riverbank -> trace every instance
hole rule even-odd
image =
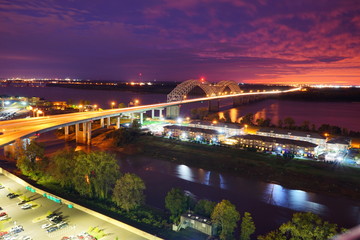
[[[356,200],[360,200],[360,169],[337,164],[306,160],[295,159],[287,161],[280,157],[267,154],[217,146],[202,145],[193,143],[167,139],[151,136],[141,136],[137,143],[138,154],[142,154],[172,162],[213,171],[230,173],[239,176],[269,182],[275,182],[287,188],[298,189],[313,192],[323,193],[332,196],[341,196]]]

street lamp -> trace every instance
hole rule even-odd
[[[81,112],[83,107],[84,106],[80,104],[79,107],[79,112]]]
[[[96,110],[98,106],[96,104],[94,105],[93,106],[94,111],[96,111]]]
[[[113,109],[115,105],[115,104],[114,100],[112,103],[111,101],[111,108]]]

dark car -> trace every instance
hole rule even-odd
[[[11,199],[15,198],[19,196],[18,194],[13,194],[8,197]]]
[[[62,220],[61,216],[56,216],[52,218],[51,217],[50,221],[56,224],[60,223]]]
[[[52,213],[50,214],[47,216],[45,216],[49,219],[54,217],[58,215],[56,213]]]
[[[47,229],[47,232],[50,233],[55,231],[58,230],[58,227],[54,226],[55,227],[51,227]]]

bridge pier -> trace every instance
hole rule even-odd
[[[69,126],[65,126],[64,129],[64,137],[65,141],[68,141],[69,139]]]
[[[110,117],[107,117],[107,128],[110,128],[111,124]]]
[[[172,119],[176,119],[179,115],[180,111],[180,106],[178,105],[174,106],[171,106],[166,108],[166,118]]]
[[[218,100],[210,100],[209,103],[209,109],[208,107],[209,112],[218,112],[219,110],[219,105],[220,101]]]
[[[121,121],[121,114],[117,117],[116,118],[116,129],[120,129]]]
[[[76,143],[78,143],[90,145],[91,143],[91,134],[92,126],[91,122],[86,122],[81,124],[76,124],[75,127]]]
[[[105,124],[104,122],[104,118],[101,118],[100,120],[100,124],[101,128],[104,128]]]

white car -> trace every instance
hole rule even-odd
[[[0,217],[0,221],[2,221],[6,220],[10,218],[8,215],[3,215],[5,216]]]
[[[45,224],[44,224],[40,227],[44,229],[48,228],[54,224],[51,223],[47,223]]]
[[[25,204],[20,207],[25,210],[26,209],[30,209],[32,206],[32,204]]]

